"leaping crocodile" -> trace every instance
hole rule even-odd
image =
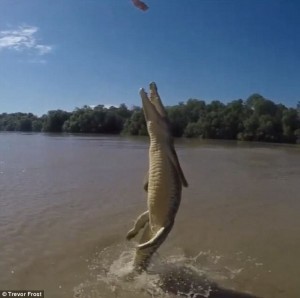
[[[182,170],[175,150],[174,143],[170,130],[170,126],[167,114],[158,93],[156,84],[154,82],[150,84],[150,99],[143,88],[140,91],[147,128],[150,139],[149,158],[149,167],[148,178],[144,186],[145,189],[148,193],[147,197],[148,209],[138,217],[133,228],[127,233],[127,239],[129,240],[136,236],[141,229],[144,228],[143,234],[137,247],[134,262],[134,271],[140,273],[147,269],[152,255],[156,251],[166,238],[173,226],[176,214],[180,205],[182,186],[187,187],[188,185]]]

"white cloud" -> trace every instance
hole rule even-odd
[[[35,64],[45,64],[48,62],[44,59],[37,58],[35,59],[31,59],[27,61],[27,62]]]
[[[38,51],[40,55],[43,55],[51,52],[53,48],[52,46],[42,45],[36,45],[36,47],[35,47]]]
[[[89,107],[93,109],[99,105],[103,105],[104,107],[105,108],[110,109],[108,108],[113,107],[117,108],[121,105],[119,104],[90,104]]]
[[[44,55],[50,53],[53,49],[53,47],[49,45],[40,44],[36,39],[35,35],[39,29],[34,26],[21,26],[14,30],[6,30],[0,31],[0,49],[10,49],[19,51],[23,51],[28,50],[33,51],[39,55]]]

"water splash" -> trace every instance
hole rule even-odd
[[[89,266],[90,274],[90,278],[74,288],[74,298],[96,298],[117,297],[124,298],[163,297],[167,298],[180,297],[194,298],[207,297],[215,298],[222,297],[253,297],[246,294],[241,294],[221,288],[218,284],[223,281],[232,281],[242,273],[244,268],[230,266],[226,264],[225,258],[218,254],[214,254],[210,251],[204,252],[199,252],[196,256],[190,257],[185,256],[183,252],[177,250],[169,256],[163,258],[156,254],[152,257],[152,262],[147,273],[134,276],[130,274],[133,268],[133,261],[135,250],[135,246],[121,245],[116,245],[104,249],[98,253]]]

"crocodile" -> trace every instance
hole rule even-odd
[[[148,210],[142,213],[135,222],[134,226],[128,233],[126,238],[129,240],[136,236],[140,230],[144,229],[138,245],[136,249],[133,265],[135,272],[140,273],[146,270],[149,265],[152,256],[164,241],[173,227],[175,218],[180,204],[181,198],[182,186],[187,187],[188,184],[182,170],[175,150],[174,143],[170,128],[170,123],[158,92],[156,84],[153,81],[150,85],[150,99],[144,89],[140,89],[140,94],[142,101],[144,114],[150,139],[149,156],[149,169],[145,183],[144,188],[147,192],[147,200]]]

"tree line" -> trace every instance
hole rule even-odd
[[[281,104],[277,104],[259,94],[253,94],[247,100],[238,99],[225,104],[219,101],[213,101],[207,104],[204,100],[191,99],[173,106],[166,107],[171,126],[171,130],[174,137],[185,137],[189,138],[198,137],[209,139],[222,139],[252,141],[277,142],[295,143],[300,140],[300,101],[296,108],[288,108]],[[128,108],[124,103],[119,106],[107,108],[101,104],[95,107],[85,106],[76,109],[72,112],[60,110],[52,110],[40,117],[29,113],[0,113],[0,131],[46,132],[89,133],[141,135],[147,135],[147,129],[142,109],[138,107]]]

